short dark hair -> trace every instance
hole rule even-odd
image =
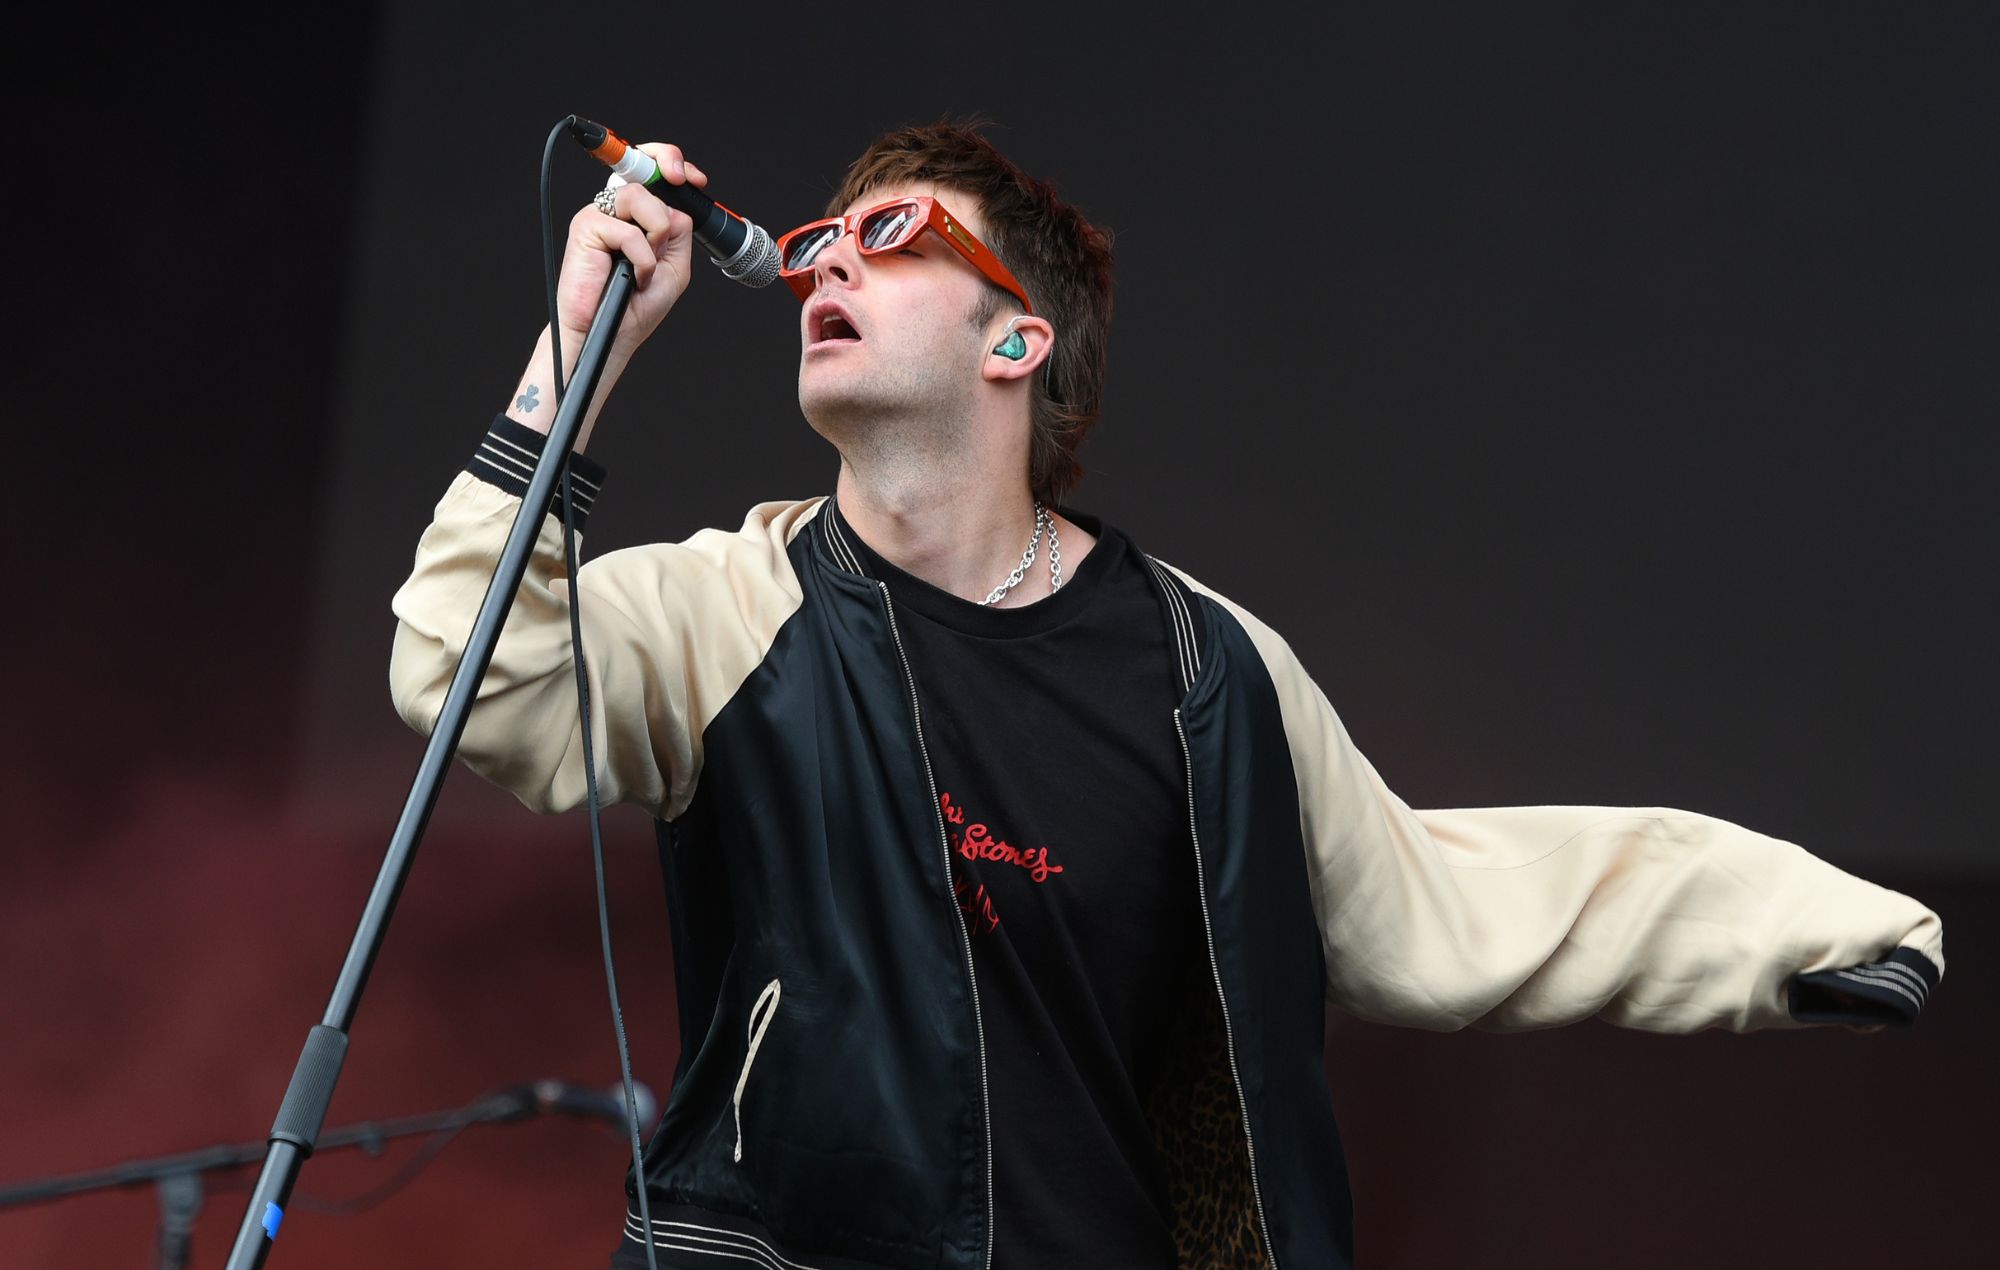
[[[977,198],[985,242],[1022,284],[1037,312],[1054,326],[1055,340],[1045,376],[1037,376],[1031,390],[1030,484],[1035,497],[1052,504],[1061,502],[1083,474],[1075,454],[1101,411],[1113,287],[1111,236],[1058,197],[1052,184],[1029,176],[1007,159],[979,132],[980,120],[906,127],[882,135],[851,165],[827,209],[837,215],[874,189],[922,182]],[[973,322],[985,325],[1015,298],[990,283]]]

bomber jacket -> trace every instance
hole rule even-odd
[[[644,1154],[652,1237],[663,1265],[990,1270],[992,1205],[988,1087],[1011,1074],[988,1069],[971,951],[958,912],[918,698],[889,585],[869,576],[832,499],[759,504],[737,529],[604,554],[577,575],[601,798],[641,805],[656,817],[671,924],[681,1046],[669,1102]],[[1170,1184],[1182,1265],[1299,1269],[1351,1264],[1351,1204],[1323,1064],[1325,1002],[1369,1019],[1436,1029],[1545,1027],[1591,1017],[1657,1031],[1911,1020],[1943,971],[1941,924],[1919,903],[1846,874],[1793,845],[1709,816],[1664,808],[1541,806],[1415,811],[1370,767],[1288,645],[1251,614],[1175,568],[1147,557],[1180,668],[1179,734],[1207,965],[1149,1114]],[[540,812],[573,808],[585,798],[560,525],[550,514],[459,748],[466,763]],[[444,495],[399,594],[391,689],[403,718],[429,732],[524,487],[539,436],[503,420]],[[602,472],[578,457],[581,521]]]

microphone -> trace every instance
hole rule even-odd
[[[535,1111],[603,1120],[622,1127],[626,1122],[626,1102],[622,1084],[603,1089],[584,1087],[553,1079],[544,1079],[532,1083],[521,1090]],[[655,1096],[647,1085],[635,1081],[632,1086],[638,1121],[642,1135],[650,1130],[660,1108]]]
[[[772,238],[763,229],[710,198],[703,190],[690,184],[675,184],[665,180],[658,163],[638,147],[629,145],[603,125],[572,115],[565,122],[576,140],[614,171],[613,184],[637,182],[669,205],[689,215],[694,220],[694,236],[725,275],[750,287],[764,287],[777,278],[779,260]]]

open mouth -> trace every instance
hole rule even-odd
[[[850,319],[836,307],[829,305],[815,310],[810,323],[811,344],[815,346],[830,342],[859,342],[860,336]]]

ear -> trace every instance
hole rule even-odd
[[[1054,330],[1051,324],[1042,318],[1025,315],[1016,315],[1003,324],[990,324],[986,333],[986,353],[981,371],[986,380],[994,382],[1025,380],[1040,371],[1053,351]],[[1010,335],[1017,335],[1025,345],[1025,352],[1017,358],[1007,356],[996,350],[1005,347]]]

